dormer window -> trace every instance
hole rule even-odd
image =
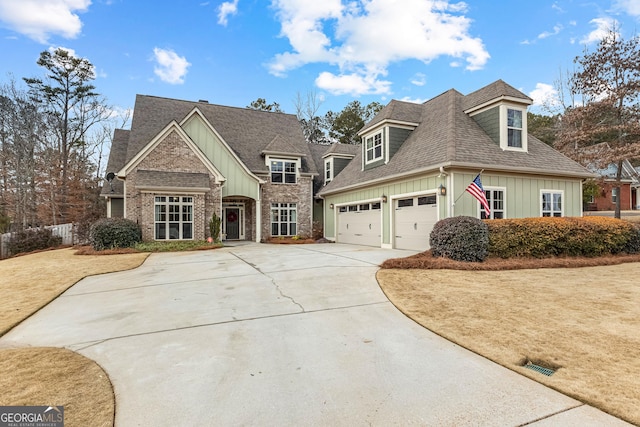
[[[332,180],[333,176],[333,169],[332,160],[334,159],[325,159],[325,185],[329,183]]]
[[[517,148],[522,148],[522,134],[523,128],[522,115],[522,111],[509,108],[507,108],[507,126],[508,138],[507,143],[508,147]]]
[[[285,183],[296,184],[296,161],[272,160],[270,163],[271,183]]]
[[[510,103],[504,103],[499,107],[500,115],[500,129],[499,136],[500,146],[503,150],[527,152],[528,148],[527,139],[527,130],[526,107]]]
[[[383,158],[382,134],[381,132],[366,138],[366,145],[365,149],[366,149],[365,155],[366,163],[370,163],[374,162]]]

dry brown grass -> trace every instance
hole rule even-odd
[[[111,384],[105,372],[94,362],[70,350],[54,348],[17,348],[0,350],[0,402],[4,405],[65,405],[65,424],[72,426],[112,426],[114,421],[114,398]],[[135,268],[145,260],[148,254],[144,253],[105,256],[101,255],[76,256],[73,249],[69,248],[25,255],[0,261],[0,294],[0,336],[50,302],[75,283],[86,276]]]
[[[58,348],[21,348],[0,350],[0,401],[3,405],[14,406],[64,406],[65,418],[65,426],[112,426],[115,413],[115,400],[109,379],[101,367],[91,360],[72,351]]]
[[[445,338],[548,386],[635,424],[640,424],[640,360],[637,356],[640,340],[640,286],[636,283],[640,273],[640,262],[595,267],[527,269],[504,271],[467,271],[440,269],[433,263],[423,270],[382,269],[378,273],[378,281],[389,298],[400,310],[420,324]],[[559,370],[552,376],[547,377],[520,366],[526,360]],[[549,267],[548,260],[528,260],[539,267]],[[450,263],[429,256],[430,260],[451,267]],[[563,266],[571,266],[571,260],[565,258]],[[597,262],[594,258],[580,262]],[[422,260],[428,266],[428,258]]]
[[[107,256],[97,255],[75,256],[73,248],[40,252],[8,259],[0,260],[0,293],[2,297],[0,301],[0,336],[54,299],[71,286],[84,277],[99,274],[130,269],[137,267],[146,259],[148,253],[138,253]]]

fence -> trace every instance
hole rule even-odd
[[[52,230],[53,235],[62,237],[62,245],[72,245],[76,243],[76,237],[74,231],[74,225],[71,223],[67,224],[58,225],[50,226],[46,226],[43,228]],[[0,259],[8,258],[8,246],[12,233],[7,233],[0,235]]]

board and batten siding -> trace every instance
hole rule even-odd
[[[393,181],[336,195],[330,195],[325,198],[324,207],[324,224],[325,238],[336,239],[336,222],[339,205],[365,202],[380,201],[383,195],[387,195],[387,203],[381,203],[382,219],[382,245],[391,245],[390,231],[393,206],[393,198],[430,192],[435,191],[439,185],[445,183],[443,177],[438,179],[436,175],[398,181]],[[446,211],[445,197],[438,197],[439,218],[443,218]],[[329,208],[332,203],[335,209]]]
[[[500,145],[500,110],[498,106],[474,115],[472,117],[489,136],[492,140],[496,144]]]
[[[393,245],[390,234],[393,219],[394,199],[436,191],[441,184],[447,187],[447,196],[437,196],[439,219],[455,216],[470,216],[480,218],[480,209],[478,201],[465,190],[475,177],[476,173],[449,171],[447,177],[434,175],[394,181],[325,197],[324,210],[324,223],[325,237],[335,240],[337,213],[340,205],[381,200],[383,194],[387,196],[387,203],[382,203],[382,245],[387,246]],[[550,177],[483,173],[481,178],[484,189],[499,188],[505,190],[505,218],[541,217],[541,190],[563,191],[563,216],[582,216],[582,186],[580,178],[554,178]],[[329,208],[332,203],[335,209]]]
[[[505,189],[505,218],[541,217],[541,190],[563,191],[563,216],[582,216],[582,188],[581,179],[524,176],[520,175],[492,174],[484,173],[480,176],[482,184],[485,189],[497,187]],[[450,173],[453,184],[453,191],[448,193],[452,204],[450,217],[463,215],[479,217],[480,211],[479,202],[465,190],[477,174],[471,173]]]
[[[243,196],[251,198],[255,200],[259,200],[259,184],[255,177],[249,174],[229,150],[202,120],[199,116],[193,116],[189,121],[182,126],[185,131],[205,155],[214,165],[226,179],[226,181],[222,189],[222,196]]]

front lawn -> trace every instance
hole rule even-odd
[[[624,264],[573,268],[540,268],[553,261],[556,267],[572,267],[572,259],[533,260],[511,263],[522,269],[503,271],[468,271],[454,270],[456,264],[447,260],[435,259],[428,254],[387,262],[386,267],[397,267],[379,270],[377,277],[381,287],[393,304],[415,321],[441,336],[515,371],[579,400],[632,423],[640,425],[640,359],[636,356],[640,345],[640,261],[640,257],[626,258]],[[550,378],[521,366],[528,361],[557,370]],[[460,263],[472,268],[500,269],[498,259],[484,263]],[[584,263],[599,264],[621,261],[620,256],[615,259],[580,259]]]

